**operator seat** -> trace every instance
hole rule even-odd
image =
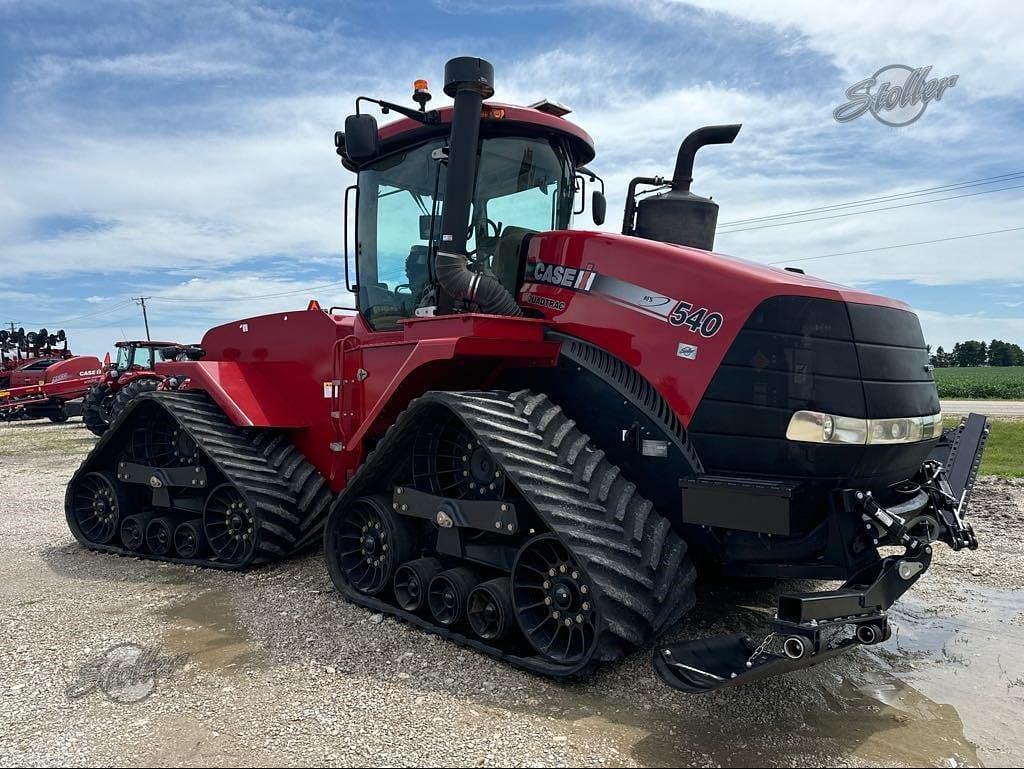
[[[495,276],[507,290],[514,294],[518,292],[524,276],[526,256],[525,246],[530,236],[537,234],[536,230],[512,226],[503,228],[494,252],[491,268]]]

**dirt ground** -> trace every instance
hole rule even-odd
[[[817,667],[749,686],[701,696],[679,694],[658,683],[647,649],[579,684],[558,684],[523,673],[338,600],[319,556],[312,555],[245,574],[227,574],[90,553],[75,544],[63,519],[64,484],[94,441],[77,420],[65,425],[36,422],[0,426],[0,761],[4,765],[444,765],[667,766],[772,765],[1015,766],[1024,759],[1024,592],[1024,481],[982,480],[970,512],[983,546],[975,553],[955,554],[940,546],[933,569],[892,613],[899,631],[883,646],[857,650]],[[156,649],[172,662],[149,696],[135,703],[71,689],[98,656],[121,643]],[[776,591],[703,588],[696,611],[672,635],[677,640],[736,630],[761,631]]]

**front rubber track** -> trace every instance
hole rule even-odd
[[[66,517],[72,533],[81,544],[93,550],[139,558],[222,569],[239,570],[289,556],[321,540],[322,527],[333,496],[325,480],[295,447],[285,433],[275,430],[257,430],[236,427],[206,393],[196,391],[182,392],[141,392],[125,406],[73,476],[66,495]],[[94,470],[110,470],[115,467],[136,419],[152,418],[155,409],[163,410],[197,443],[203,463],[210,465],[239,490],[256,518],[256,545],[248,558],[241,563],[225,563],[213,557],[190,559],[141,553],[123,547],[90,542],[82,536],[71,513],[71,495],[76,482],[85,474]],[[139,493],[148,489],[138,484],[126,484]],[[127,511],[122,516],[139,512],[148,506],[140,505],[139,509]]]
[[[391,488],[394,474],[426,410],[441,408],[457,416],[480,444],[486,447],[520,494],[581,565],[594,583],[603,625],[592,656],[573,666],[558,665],[538,656],[524,658],[446,628],[383,601],[353,591],[327,558],[335,584],[349,601],[392,616],[535,673],[561,678],[585,675],[599,662],[617,661],[634,649],[651,643],[692,609],[695,601],[695,571],[685,544],[665,517],[652,506],[561,409],[547,395],[527,392],[429,392],[412,402],[392,426],[332,508],[331,516],[343,515],[347,501]]]

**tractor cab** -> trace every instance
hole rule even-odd
[[[347,168],[357,172],[355,219],[356,286],[352,286],[363,318],[375,330],[395,330],[403,319],[433,315],[445,304],[445,273],[435,267],[439,253],[462,254],[443,226],[444,215],[467,214],[466,223],[457,225],[464,243],[465,269],[449,277],[459,284],[487,279],[513,296],[519,291],[524,268],[526,243],[535,232],[569,229],[574,215],[584,211],[586,182],[599,179],[584,167],[594,156],[593,140],[586,132],[563,118],[570,110],[545,100],[527,108],[483,102],[473,114],[477,136],[452,136],[455,109],[448,107],[426,112],[361,97],[380,105],[385,112],[398,111],[405,117],[378,129],[372,115],[356,113],[346,121],[346,132],[336,135],[337,150]],[[449,293],[448,299],[465,309],[481,303],[475,290]],[[595,189],[592,206],[596,223],[603,223],[604,195]],[[417,81],[414,99],[422,105],[430,98],[425,81]],[[473,168],[465,169],[467,155]]]
[[[148,341],[124,341],[116,343],[117,355],[109,370],[110,374],[122,375],[130,371],[154,371],[156,362],[162,362],[167,359],[163,353],[164,349],[175,347],[177,343]]]

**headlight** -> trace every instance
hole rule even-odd
[[[861,419],[810,411],[798,411],[791,418],[786,434],[787,439],[800,442],[831,443],[854,445],[906,443],[928,440],[941,434],[942,413],[926,416],[880,419]]]

